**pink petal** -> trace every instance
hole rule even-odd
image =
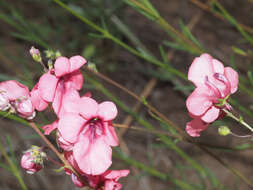
[[[224,65],[219,61],[215,59],[212,60],[214,71],[216,73],[218,73],[223,74],[224,72]]]
[[[103,122],[104,124],[104,130],[105,134],[104,136],[104,140],[108,145],[113,146],[118,146],[118,140],[117,135],[114,128],[111,124],[111,122]]]
[[[28,97],[30,93],[28,87],[22,84],[17,81],[13,80],[8,80],[10,81],[5,81],[0,83],[0,92],[2,91],[6,92],[6,95],[10,101],[15,100],[22,97]]]
[[[49,135],[53,130],[57,129],[58,125],[58,120],[54,121],[53,123],[43,126],[42,129],[44,130],[44,134],[47,135]]]
[[[56,87],[58,82],[58,78],[57,78],[53,75],[49,73],[47,73],[42,75],[39,81],[38,87],[40,94],[40,95],[44,100],[48,102],[52,102],[54,98]]]
[[[72,173],[71,177],[72,181],[73,182],[75,186],[80,188],[85,186],[85,185],[76,175]]]
[[[70,73],[70,63],[68,58],[64,57],[60,57],[56,59],[54,66],[55,71],[55,75],[58,77],[60,77],[69,73]]]
[[[104,190],[119,190],[123,187],[122,186],[121,184],[116,182],[112,180],[107,180],[105,181]]]
[[[99,117],[103,119],[105,121],[109,121],[114,119],[117,115],[117,109],[116,105],[112,102],[107,101],[105,102],[104,102],[98,105],[98,113]]]
[[[202,87],[197,87],[193,92],[187,99],[186,104],[188,111],[192,114],[196,116],[199,116],[203,114],[212,106],[212,102],[208,93],[211,91],[208,87],[204,86],[200,86]]]
[[[112,155],[112,151],[110,146],[109,146],[104,142],[102,138],[98,138],[94,139],[91,143],[89,136],[84,136],[80,141],[74,145],[73,151],[74,157],[80,169],[83,172],[87,174],[95,175],[99,175],[105,172],[110,166],[112,162],[111,160]]]
[[[98,104],[97,103],[94,99],[87,97],[82,97],[79,103],[80,107],[79,105],[79,111],[82,116],[86,119],[88,119],[86,120],[90,119],[94,117],[97,117]]]
[[[230,67],[226,67],[225,69],[225,73],[224,73],[229,82],[230,82],[231,86],[231,93],[235,93],[237,91],[238,87],[239,79],[238,74],[235,70]]]
[[[62,137],[67,141],[71,143],[75,143],[77,140],[79,134],[84,125],[85,121],[82,117],[77,114],[69,113],[68,113],[59,119],[58,129],[61,134]]]
[[[65,92],[64,83],[64,81],[63,80],[59,80],[58,84],[55,91],[55,95],[52,103],[52,106],[56,114],[59,116],[62,105],[63,96]]]
[[[75,88],[73,89],[80,90],[82,88],[83,82],[83,76],[80,70],[78,70],[66,76],[66,79],[64,80],[65,82],[65,84],[64,84],[66,88]]]
[[[189,69],[188,74],[188,80],[192,81],[196,86],[197,86],[201,85],[205,83],[205,79],[207,75],[209,79],[210,78],[213,76],[214,72],[214,70],[212,62],[212,58],[210,55],[206,54],[203,54],[199,57],[194,59],[194,60]]]
[[[42,111],[47,108],[48,104],[47,100],[46,102],[42,97],[41,99],[40,93],[38,87],[38,82],[34,87],[31,92],[31,99],[32,103],[34,106],[36,110],[41,111]]]
[[[218,118],[220,113],[220,109],[219,109],[214,106],[212,106],[201,118],[204,122],[209,123],[213,122],[214,121]]]
[[[194,137],[198,137],[200,136],[200,132],[201,132],[206,129],[207,129],[208,125],[209,124],[205,124],[201,119],[195,118],[197,119],[194,119],[186,124],[186,131],[190,136]]]
[[[79,106],[80,99],[79,92],[74,89],[67,89],[69,90],[65,90],[62,95],[62,105],[58,113],[58,117],[62,117],[64,114],[69,113],[79,113],[79,109],[80,105]]]
[[[125,177],[131,172],[128,170],[109,170],[107,171],[103,174],[104,179],[105,178],[108,179],[112,179],[117,181],[120,179],[118,178]]]
[[[74,56],[69,59],[70,65],[70,72],[73,72],[81,68],[87,61],[81,56],[77,55],[78,56]]]

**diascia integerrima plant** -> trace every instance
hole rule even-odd
[[[21,117],[31,121],[35,117],[36,113],[44,110],[47,108],[52,108],[58,119],[51,124],[42,127],[45,135],[49,135],[55,129],[57,136],[56,140],[63,153],[58,155],[65,164],[59,164],[64,169],[66,174],[71,176],[73,183],[78,187],[88,186],[95,189],[116,190],[121,189],[122,184],[118,183],[119,178],[127,176],[130,170],[108,170],[112,163],[112,151],[111,146],[118,146],[118,139],[113,126],[112,121],[117,115],[117,109],[115,103],[108,101],[97,103],[88,93],[83,96],[78,93],[83,84],[83,76],[80,69],[88,62],[83,57],[78,55],[68,58],[62,56],[58,53],[49,52],[47,53],[49,60],[48,65],[43,64],[40,51],[32,46],[30,53],[35,61],[42,64],[45,72],[31,91],[25,85],[13,80],[0,83],[0,110],[18,114]],[[33,174],[44,168],[44,160],[51,160],[44,151],[44,147],[33,146],[29,150],[25,151],[21,161],[21,167],[25,169],[29,174]],[[52,62],[53,58],[56,61]]]
[[[32,46],[30,53],[35,61],[42,64],[45,72],[30,92],[28,87],[14,80],[6,81],[0,83],[0,110],[16,114],[25,119],[31,121],[31,125],[40,135],[63,163],[58,163],[68,176],[70,175],[74,185],[78,187],[88,186],[95,189],[114,190],[119,190],[123,186],[117,181],[122,177],[129,175],[129,170],[108,170],[112,163],[112,147],[118,146],[118,139],[112,122],[118,113],[116,105],[112,101],[107,101],[99,103],[91,97],[91,93],[80,94],[84,79],[80,69],[88,62],[83,57],[78,55],[67,58],[62,56],[58,53],[47,51],[48,65],[43,64],[40,51]],[[253,129],[240,117],[234,116],[232,107],[229,103],[230,96],[237,91],[238,85],[238,75],[236,71],[229,67],[224,67],[222,63],[207,54],[203,54],[199,57],[195,58],[189,69],[188,75],[188,79],[193,82],[196,88],[187,99],[186,104],[190,116],[193,120],[186,124],[186,131],[191,137],[196,137],[212,123],[216,120],[228,116],[234,119],[252,131]],[[24,152],[20,164],[29,174],[33,174],[43,169],[45,160],[56,162],[46,154],[45,147],[33,146]],[[39,112],[48,108],[53,110],[57,117],[56,121],[42,127],[44,134],[40,133],[39,131],[31,120],[36,116],[36,111]],[[56,142],[63,152],[60,154],[50,143],[44,139],[44,135],[48,135],[54,130],[56,133]],[[228,127],[223,126],[219,128],[220,135],[226,135],[230,134],[238,136],[231,132]]]

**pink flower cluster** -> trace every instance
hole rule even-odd
[[[46,109],[50,104],[57,116],[57,120],[50,124],[43,127],[44,131],[46,135],[50,134],[53,130],[56,130],[58,145],[63,149],[65,157],[72,166],[88,183],[85,184],[69,170],[65,169],[66,173],[71,176],[74,184],[80,188],[87,184],[92,187],[97,189],[114,190],[121,189],[121,184],[118,183],[118,179],[128,175],[129,170],[121,170],[117,171],[107,170],[112,165],[112,147],[119,145],[116,133],[112,124],[112,120],[117,116],[117,109],[114,103],[109,101],[98,103],[91,97],[90,93],[80,97],[79,91],[82,87],[83,83],[83,76],[80,70],[81,67],[86,64],[86,60],[82,57],[77,55],[70,58],[62,57],[57,58],[53,66],[50,66],[49,70],[45,67],[47,72],[41,76],[38,82],[30,93],[28,88],[16,81],[8,81],[0,83],[0,111],[5,111],[9,109],[26,119],[32,119],[35,115],[35,110],[42,111]],[[30,150],[24,154],[21,161],[21,165],[27,172],[32,173],[39,171],[42,167],[43,159],[36,160]],[[41,58],[37,50],[33,48],[30,54],[36,54]]]
[[[29,120],[34,118],[36,114],[34,107],[32,103],[30,93],[28,87],[16,81],[12,80],[8,81],[2,82],[0,84],[0,111],[8,111],[8,110],[12,113],[16,113],[20,116],[24,118]]]
[[[196,137],[200,136],[200,132],[206,129],[208,125],[218,119],[222,118],[226,114],[221,110],[226,109],[230,109],[228,102],[230,95],[236,92],[238,87],[238,76],[237,72],[230,67],[224,67],[220,61],[213,59],[210,55],[206,54],[202,54],[199,58],[195,58],[189,69],[188,75],[188,79],[193,82],[196,87],[192,94],[187,98],[186,105],[190,116],[194,119],[186,124],[186,129],[187,133],[191,136]]]

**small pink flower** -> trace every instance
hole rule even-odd
[[[78,69],[86,63],[86,61],[82,56],[74,56],[69,59],[65,57],[61,57],[57,58],[54,65],[54,69],[53,69],[41,76],[40,81],[36,84],[31,93],[33,103],[35,107],[38,111],[43,111],[47,107],[49,102],[52,102],[53,109],[58,116],[62,115],[65,109],[61,109],[63,105],[62,102],[64,98],[67,93],[68,98],[78,98],[79,94],[75,91],[81,89],[83,82],[83,77],[81,71]],[[69,102],[70,105],[73,102]]]
[[[194,60],[190,67],[188,74],[188,79],[194,83],[196,87],[192,94],[187,98],[186,105],[188,110],[192,118],[195,118],[195,120],[187,124],[187,132],[192,136],[199,136],[199,132],[205,129],[207,123],[211,123],[217,119],[223,114],[222,109],[224,108],[229,109],[230,107],[227,101],[230,95],[237,91],[238,85],[238,75],[236,71],[229,67],[224,67],[222,63],[217,60],[212,58],[209,54],[203,54]]]
[[[59,138],[60,144],[63,149],[67,147],[67,151],[72,150],[75,161],[82,172],[86,174],[98,175],[104,172],[112,163],[111,159],[112,153],[111,146],[118,146],[118,140],[111,121],[116,117],[117,113],[117,109],[113,102],[104,102],[99,104],[91,98],[87,97],[82,97],[78,103],[79,107],[79,114],[75,113],[65,113],[59,120],[58,128],[59,132]]]
[[[43,168],[43,160],[46,156],[47,155],[43,152],[42,152],[40,147],[34,146],[31,149],[27,150],[23,156],[22,155],[21,162],[21,167],[25,169],[27,173],[32,174],[33,174],[37,172]]]

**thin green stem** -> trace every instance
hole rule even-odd
[[[4,148],[2,144],[0,142],[0,151],[6,160],[11,169],[12,172],[17,179],[21,186],[23,190],[28,190],[28,189],[23,180],[21,176],[17,167],[16,166],[9,157]]]
[[[240,117],[239,118],[237,117],[231,112],[226,109],[222,109],[227,115],[229,117],[240,123],[242,125],[249,129],[249,130],[253,132],[253,128],[248,124]]]

